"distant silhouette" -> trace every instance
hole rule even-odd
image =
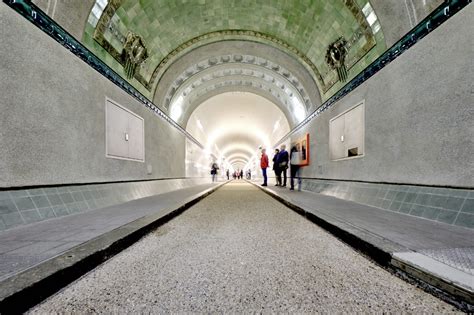
[[[211,168],[212,182],[218,181],[217,180],[217,173],[219,168],[217,164],[218,163],[213,162],[211,166]]]

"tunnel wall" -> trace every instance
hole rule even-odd
[[[0,48],[0,67],[2,76],[0,90],[0,107],[2,114],[0,118],[0,187],[14,187],[36,185],[49,185],[185,177],[184,165],[185,139],[183,134],[163,120],[159,118],[137,101],[82,61],[4,4],[0,4],[0,25],[2,41]],[[105,158],[105,100],[106,96],[144,118],[145,132],[145,163]],[[152,166],[152,173],[148,174],[148,167]]]
[[[472,81],[474,70],[472,63],[474,46],[470,21],[474,12],[474,6],[470,5],[433,32],[314,120],[293,138],[298,138],[306,133],[310,133],[310,165],[302,169],[302,189],[364,204],[382,209],[449,224],[474,229],[473,153],[474,115]],[[361,102],[365,101],[365,156],[332,161],[329,152],[329,120]]]
[[[472,158],[473,154],[474,114],[472,80],[474,73],[472,62],[474,46],[472,34],[473,29],[470,22],[474,12],[474,5],[469,5],[383,69],[311,122],[293,138],[297,138],[306,132],[310,133],[311,153],[311,165],[303,168],[302,176],[310,178],[352,180],[360,181],[461,187],[472,188],[474,180]],[[329,120],[362,101],[365,101],[365,157],[335,161],[331,161],[329,155]]]

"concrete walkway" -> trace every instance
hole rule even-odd
[[[233,182],[224,186],[189,209],[178,217],[163,225],[140,241],[111,259],[32,310],[32,314],[57,313],[248,313],[261,312],[268,313],[281,312],[285,313],[346,312],[380,313],[385,312],[435,313],[456,312],[451,306],[394,276],[367,259],[319,227],[291,211],[279,202],[247,183]]]
[[[373,207],[320,194],[306,191],[291,191],[287,188],[275,187],[267,187],[263,189],[268,193],[307,215],[313,215],[317,218],[352,235],[390,255],[392,265],[398,267],[406,266],[416,269],[417,273],[422,273],[426,275],[417,274],[416,277],[421,276],[422,280],[429,282],[433,280],[433,285],[448,289],[448,285],[457,292],[459,288],[464,291],[464,295],[472,300],[474,291],[474,231],[470,229],[446,224],[380,209]]]
[[[182,201],[205,190],[216,186],[216,184],[206,184],[179,190],[100,209],[41,222],[5,231],[0,232],[0,282],[38,264],[69,250],[74,247],[147,215],[160,213],[171,208]]]

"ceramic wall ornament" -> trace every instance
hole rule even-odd
[[[134,77],[136,72],[137,67],[143,63],[148,57],[148,53],[145,44],[144,40],[138,35],[132,32],[128,32],[124,45],[122,52],[122,56],[124,67],[125,72],[128,80]]]
[[[326,62],[330,68],[336,70],[338,77],[339,81],[344,82],[347,80],[348,75],[346,66],[345,61],[348,52],[347,41],[343,37],[339,37],[336,41],[329,45],[326,54]]]

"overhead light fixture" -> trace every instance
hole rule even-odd
[[[170,117],[175,121],[176,121],[181,117],[182,113],[182,109],[184,98],[181,94],[172,104],[170,108]]]
[[[199,119],[196,119],[196,123],[199,129],[204,132],[204,131],[203,127]]]

